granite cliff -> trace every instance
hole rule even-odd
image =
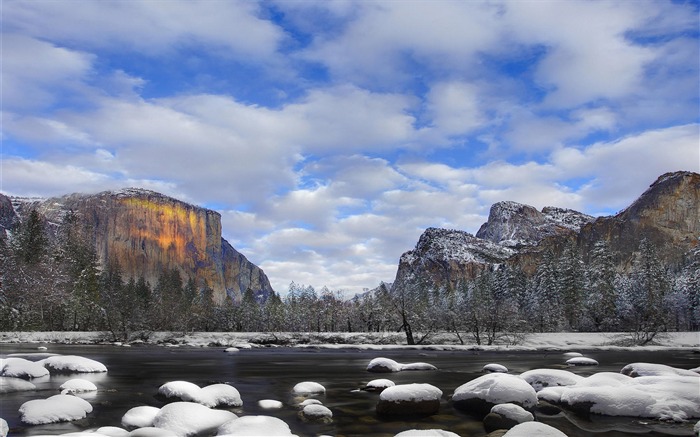
[[[700,174],[691,172],[675,172],[662,175],[631,205],[616,215],[595,218],[572,210],[550,207],[539,211],[533,207],[513,202],[500,202],[493,205],[487,222],[483,224],[475,236],[464,231],[429,228],[420,237],[416,247],[401,256],[395,281],[396,288],[419,284],[430,284],[439,288],[454,288],[465,280],[473,279],[485,270],[504,263],[516,267],[528,275],[534,274],[546,251],[560,252],[565,245],[575,244],[585,260],[597,241],[604,240],[610,248],[619,272],[628,272],[638,252],[640,241],[645,238],[652,242],[663,264],[673,266],[687,258],[690,252],[698,248],[700,233]]]
[[[0,198],[0,219],[3,223],[11,221],[13,214],[22,215],[35,208],[51,225],[60,226],[65,212],[73,210],[92,232],[92,236],[99,259],[103,265],[109,259],[118,261],[125,278],[142,276],[154,286],[162,271],[178,269],[184,279],[193,278],[200,287],[208,286],[213,289],[216,303],[221,304],[228,298],[238,302],[246,290],[251,289],[260,300],[265,300],[273,291],[264,272],[232,247],[222,236],[220,214],[215,211],[191,205],[155,192],[141,189],[126,189],[118,191],[108,191],[93,195],[73,194],[44,200],[30,199],[13,199],[11,210],[8,206],[7,197]]]

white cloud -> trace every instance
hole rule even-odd
[[[428,112],[431,116],[435,128],[443,134],[447,136],[467,133],[476,128],[480,127],[485,121],[480,109],[478,91],[477,87],[468,83],[452,81],[438,83],[433,86],[427,97],[428,103]]]

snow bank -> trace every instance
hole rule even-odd
[[[537,392],[547,387],[573,385],[584,379],[584,377],[565,370],[557,369],[535,369],[521,373],[520,377],[533,387]]]
[[[324,394],[326,391],[325,387],[317,382],[305,381],[306,382],[301,382],[295,385],[292,390],[293,394],[298,395],[303,395]]]
[[[291,431],[290,427],[283,421],[275,417],[260,415],[255,416],[244,416],[224,423],[217,431],[217,436],[246,437],[277,437],[294,436]]]
[[[171,431],[180,436],[189,436],[207,433],[212,433],[225,423],[238,417],[233,413],[223,410],[214,410],[200,404],[191,402],[175,402],[163,406],[153,420],[153,426]]]
[[[65,391],[69,393],[81,393],[88,392],[97,391],[97,388],[94,383],[91,382],[84,379],[79,379],[71,379],[67,381],[60,386],[60,390]]]
[[[95,360],[80,356],[68,355],[55,355],[40,361],[41,364],[52,373],[96,373],[107,372],[107,369],[105,365]]]
[[[137,406],[127,411],[122,418],[121,421],[122,426],[130,429],[134,428],[152,427],[153,421],[160,410],[159,408],[151,406]]]
[[[211,408],[223,406],[238,407],[242,406],[243,402],[237,389],[227,384],[214,384],[201,388],[197,385],[193,383],[185,381],[171,381],[160,386],[157,393],[167,398],[176,398],[188,402],[195,402]]]
[[[436,367],[428,363],[418,362],[405,364],[399,363],[391,359],[382,357],[378,357],[371,360],[367,367],[367,371],[377,373],[384,373],[397,372],[407,370],[437,370]]]
[[[540,437],[567,437],[567,435],[555,428],[540,422],[525,422],[515,426],[504,434],[503,437],[531,437],[535,436]]]
[[[23,379],[19,378],[11,377],[0,377],[0,394],[10,393],[14,392],[23,391],[29,391],[36,390],[36,386],[32,383]]]
[[[59,394],[46,399],[38,399],[28,401],[21,405],[19,409],[20,417],[22,422],[32,425],[71,421],[85,418],[93,409],[90,403],[76,396]]]
[[[28,379],[40,378],[49,375],[49,371],[39,362],[30,361],[23,358],[12,357],[0,361],[0,376]]]
[[[523,379],[517,376],[503,373],[491,373],[479,377],[456,388],[452,397],[455,407],[462,409],[469,409],[474,408],[484,414],[488,413],[493,405],[504,403],[513,403],[530,410],[537,404],[537,396],[534,388]]]
[[[621,369],[620,373],[633,377],[642,376],[691,376],[700,377],[700,374],[699,374],[692,370],[681,369],[661,364],[639,362],[637,363],[632,363],[625,366]]]

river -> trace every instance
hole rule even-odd
[[[50,345],[48,352],[83,356],[102,362],[110,371],[105,374],[53,375],[46,381],[36,382],[38,391],[5,394],[0,397],[0,416],[8,422],[11,436],[54,435],[104,426],[120,426],[121,417],[132,407],[143,405],[161,407],[164,403],[155,397],[159,386],[168,381],[185,380],[202,386],[219,382],[230,383],[239,391],[244,403],[242,407],[230,410],[239,415],[273,415],[288,423],[293,432],[301,436],[331,435],[340,436],[392,436],[403,430],[438,428],[448,430],[463,436],[482,436],[486,434],[480,421],[454,409],[448,399],[457,387],[483,374],[482,367],[489,363],[502,364],[515,374],[537,368],[567,368],[562,352],[513,352],[396,350],[379,352],[353,349],[275,348],[246,349],[236,353],[225,353],[222,348],[210,348],[138,346],[133,347]],[[418,382],[432,384],[444,392],[439,414],[430,417],[412,420],[379,419],[374,412],[379,394],[357,390],[373,379],[388,378],[399,384]],[[18,407],[29,399],[46,398],[58,392],[58,387],[66,380],[77,377],[93,381],[100,390],[89,400],[95,409],[87,418],[76,422],[46,425],[28,426],[19,422]],[[538,415],[537,419],[561,430],[569,436],[627,437],[642,434],[649,437],[672,435],[692,435],[693,423],[669,424],[631,418],[595,418],[591,421],[564,414],[553,416]],[[584,355],[598,360],[599,366],[567,369],[585,376],[602,371],[618,372],[624,365],[634,362],[654,362],[687,369],[700,366],[700,355],[686,349],[659,352],[587,351]],[[326,386],[326,394],[318,398],[333,412],[333,422],[329,424],[306,424],[297,419],[298,409],[291,393],[292,386],[301,381],[314,381]],[[368,362],[379,355],[404,363],[427,362],[436,366],[438,371],[407,371],[389,374],[374,374],[366,371]],[[1,356],[37,353],[36,345],[4,344],[0,346]],[[284,408],[277,410],[264,410],[257,405],[261,399],[274,399],[284,402]]]

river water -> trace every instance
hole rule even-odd
[[[164,403],[155,397],[159,386],[168,381],[185,380],[202,386],[220,382],[230,383],[239,391],[244,403],[242,407],[230,410],[239,415],[273,415],[288,423],[293,432],[301,436],[331,435],[340,436],[392,436],[403,430],[441,428],[465,436],[485,436],[482,422],[454,409],[449,399],[455,388],[481,375],[484,364],[495,363],[504,365],[514,374],[541,367],[567,369],[562,352],[545,352],[423,351],[417,350],[385,351],[272,348],[242,350],[236,353],[226,353],[220,348],[168,348],[152,346],[133,347],[50,345],[48,352],[84,356],[101,362],[108,367],[109,373],[52,376],[36,383],[38,391],[0,395],[0,416],[10,424],[10,436],[54,435],[104,426],[120,426],[121,417],[132,407],[143,405],[161,407]],[[417,419],[379,419],[374,412],[379,394],[356,390],[376,378],[388,378],[399,384],[419,382],[432,384],[444,392],[439,414]],[[60,385],[67,380],[76,377],[93,381],[100,390],[89,399],[95,410],[85,419],[69,423],[29,426],[19,422],[18,407],[27,400],[45,398],[57,393]],[[683,435],[691,436],[693,423],[669,424],[631,418],[595,418],[588,420],[564,414],[553,416],[538,415],[537,419],[561,430],[570,437],[587,436],[613,437]],[[583,355],[596,359],[601,365],[594,367],[567,368],[572,371],[585,376],[602,371],[618,372],[624,365],[634,362],[655,362],[688,369],[700,366],[700,354],[678,350],[659,352],[588,351]],[[326,387],[326,394],[317,398],[334,413],[331,424],[306,424],[297,419],[298,402],[291,394],[292,386],[303,381],[315,381]],[[381,356],[404,363],[427,362],[436,366],[438,371],[410,371],[388,374],[368,373],[365,368],[371,359]],[[9,354],[32,354],[37,352],[36,345],[0,344],[0,356],[4,358]],[[264,410],[257,405],[262,398],[283,401],[284,407],[278,410]],[[40,357],[30,356],[33,361]]]

